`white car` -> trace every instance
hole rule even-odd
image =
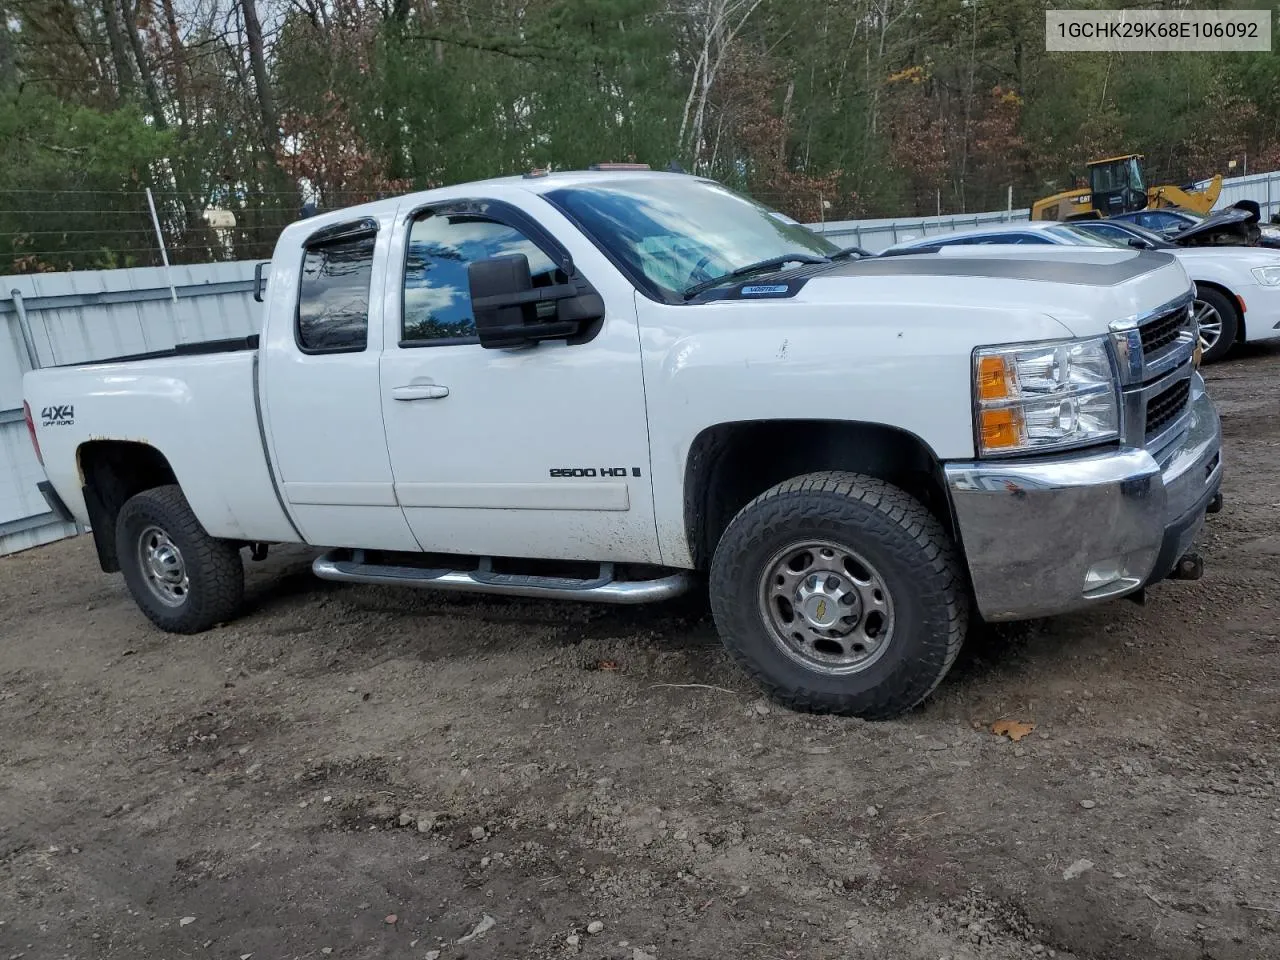
[[[726,648],[778,700],[794,707],[885,719],[927,698],[955,660],[972,610],[989,620],[1032,619],[1102,603],[1166,578],[1196,579],[1202,564],[1191,550],[1207,514],[1221,506],[1221,424],[1197,367],[1191,281],[1177,260],[1161,253],[1109,247],[1037,247],[1018,257],[967,249],[898,257],[854,257],[787,218],[701,178],[668,173],[591,170],[468,183],[325,213],[287,226],[270,263],[260,337],[25,374],[28,423],[48,479],[40,486],[54,510],[91,526],[103,570],[121,572],[139,606],[161,629],[191,634],[235,617],[243,594],[242,551],[285,541],[323,548],[312,569],[323,579],[435,589],[633,604],[672,597],[704,578]]]
[[[1206,364],[1222,359],[1236,343],[1280,339],[1280,250],[1258,247],[1229,246],[1179,247],[1140,227],[1103,221],[1068,223],[1048,221],[1028,221],[993,225],[977,229],[920,237],[891,246],[885,254],[957,245],[1101,245],[1155,249],[1178,258],[1197,287],[1195,310]]]

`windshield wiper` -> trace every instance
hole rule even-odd
[[[830,255],[829,259],[833,261],[847,258],[855,255],[860,258],[867,258],[874,257],[874,255],[860,246],[852,246],[843,248]]]
[[[691,285],[683,291],[683,298],[687,300],[708,289],[730,282],[735,279],[755,273],[775,270],[789,263],[818,264],[830,262],[828,257],[813,254],[795,253],[770,258],[745,265],[721,276]]]

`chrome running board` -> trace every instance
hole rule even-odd
[[[633,605],[662,601],[674,598],[686,592],[691,586],[690,574],[677,572],[652,580],[622,581],[614,579],[613,563],[600,563],[599,577],[589,580],[551,576],[493,573],[488,557],[479,561],[479,570],[467,571],[439,568],[424,568],[364,562],[363,551],[335,550],[316,558],[312,565],[313,573],[322,579],[342,582],[404,586],[462,592]]]

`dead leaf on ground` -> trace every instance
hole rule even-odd
[[[615,661],[609,660],[600,660],[596,665],[596,669],[603,671],[615,671],[619,669],[618,665]]]
[[[1032,732],[1036,726],[1032,723],[1006,719],[1002,719],[994,722],[991,726],[991,731],[998,736],[1006,736],[1012,741],[1019,741]]]

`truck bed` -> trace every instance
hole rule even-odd
[[[267,454],[257,400],[258,356],[255,336],[234,341],[216,341],[188,345],[141,356],[35,370],[24,375],[23,388],[40,443],[47,477],[65,504],[81,523],[89,523],[80,473],[82,449],[89,444],[127,443],[149,446],[165,458],[192,507],[210,534],[230,539],[261,540],[294,540],[298,538],[280,504]]]

